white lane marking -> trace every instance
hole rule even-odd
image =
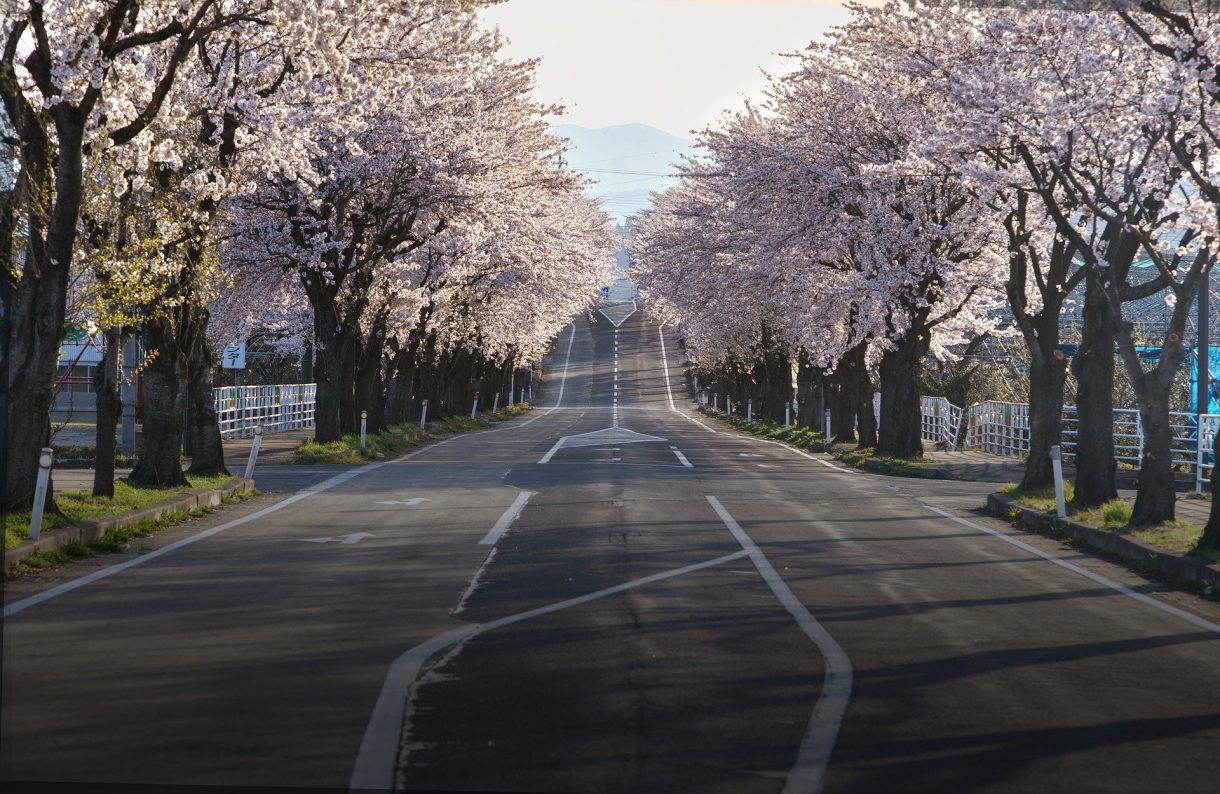
[[[825,674],[822,689],[798,751],[796,760],[786,776],[782,794],[815,794],[822,790],[823,776],[835,744],[852,689],[853,669],[850,661],[843,649],[800,601],[775,570],[761,550],[715,497],[707,494],[706,499],[749,556],[759,573],[778,599],[794,618],[802,630],[817,646],[825,661]]]
[[[685,467],[693,468],[694,467],[684,455],[683,453],[676,449],[672,449],[673,453],[682,464]]]
[[[993,536],[1052,563],[1147,605],[1177,617],[1203,630],[1220,634],[1220,625],[1131,589],[1119,583],[1085,569],[1008,535],[962,518],[942,509],[923,503],[925,507],[938,514],[961,524]]]
[[[567,437],[561,437],[547,453],[537,462],[540,464],[548,463],[554,455],[563,445]]]
[[[34,595],[5,605],[3,611],[3,617],[7,618],[39,603],[52,599],[99,580],[145,563],[202,540],[278,511],[305,498],[323,492],[363,474],[386,465],[387,461],[362,466],[356,469],[329,478],[281,501],[248,515],[192,535],[143,555],[93,572],[87,575]],[[418,449],[413,455],[423,451]]]
[[[571,323],[572,331],[569,342],[556,406],[528,420],[496,429],[482,429],[456,434],[390,460],[369,464],[337,474],[266,508],[206,530],[130,560],[110,566],[42,592],[5,605],[2,614],[6,618],[37,604],[57,597],[107,577],[158,558],[166,554],[233,528],[266,516],[308,497],[319,494],[361,475],[389,465],[403,462],[473,433],[484,435],[518,429],[529,425],[558,408],[563,395],[572,346],[576,330],[575,324]]]
[[[572,329],[567,348],[558,396],[554,407],[557,408],[561,405],[566,381],[572,348],[576,331],[576,327],[574,322],[570,324]]]
[[[400,505],[413,507],[431,501],[430,499],[421,497],[416,497],[403,500],[379,501],[376,504],[385,505]]]
[[[667,361],[667,355],[664,340],[663,331],[664,323],[661,323],[658,328],[661,347],[662,359],[667,397],[669,406],[671,410],[677,411],[673,398],[670,383],[669,371]]]
[[[479,545],[494,545],[509,528],[515,519],[519,516],[527,502],[536,492],[522,491],[518,495],[510,507],[506,509],[485,537],[479,541]]]
[[[459,598],[458,604],[448,613],[452,616],[456,616],[462,613],[465,609],[467,600],[477,589],[481,582],[481,577],[485,570],[490,565],[499,548],[494,545],[472,577],[468,585]]]
[[[343,545],[354,545],[366,538],[371,538],[376,537],[374,534],[366,532],[359,532],[334,537],[330,537],[307,539],[302,539],[303,542],[317,543],[320,544],[337,543]]]
[[[442,633],[410,649],[392,663],[365,731],[355,763],[349,786],[352,791],[391,789],[394,785],[400,740],[409,745],[410,725],[406,723],[405,706],[410,698],[421,667],[435,653],[482,633],[579,605],[645,585],[730,562],[748,556],[745,550],[725,556],[648,576],[598,591],[485,623],[468,625]]]

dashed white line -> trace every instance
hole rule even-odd
[[[675,449],[672,450],[674,454],[684,467],[694,468],[694,467],[684,455],[681,451]]]

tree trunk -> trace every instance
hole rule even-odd
[[[858,402],[858,378],[853,365],[852,352],[850,351],[838,361],[834,370],[825,378],[828,384],[827,393],[827,406],[831,413],[831,432],[836,443],[853,443],[857,441],[855,431]]]
[[[1087,281],[1081,344],[1071,366],[1077,381],[1077,430],[1074,504],[1084,507],[1093,507],[1117,498],[1115,478],[1117,465],[1114,455],[1113,426],[1113,393],[1115,336],[1111,310],[1106,296],[1097,282],[1095,275],[1090,274]]]
[[[1032,489],[1044,487],[1053,483],[1053,472],[1050,452],[1052,446],[1060,444],[1062,433],[1063,393],[1067,372],[1067,357],[1053,355],[1058,352],[1056,330],[1054,340],[1044,339],[1042,347],[1053,347],[1051,354],[1031,352],[1029,405],[1030,421],[1030,453],[1020,487],[1024,489]]]
[[[172,328],[167,320],[160,319],[147,322],[144,326],[146,343],[150,352],[143,367],[144,403],[144,419],[137,464],[130,477],[133,482],[148,486],[179,486],[188,484],[181,465],[183,422],[185,403],[182,386],[185,381],[183,367],[176,355]]]
[[[376,353],[366,350],[362,364],[358,367],[355,386],[355,398],[358,416],[360,411],[367,412],[367,428],[369,433],[381,432],[386,429],[385,412],[385,400],[383,394],[383,382],[381,373],[380,350]]]
[[[408,421],[412,394],[412,384],[414,379],[415,363],[409,349],[402,349],[394,356],[391,370],[392,374],[387,383],[386,410],[386,420],[388,424],[401,424]]]
[[[192,462],[188,473],[200,476],[214,476],[229,473],[225,465],[223,444],[215,406],[213,376],[213,357],[206,339],[207,310],[199,310],[202,315],[202,325],[196,327],[187,364],[190,383],[191,411],[191,427],[187,429],[192,435]]]
[[[922,360],[928,348],[928,331],[912,328],[894,347],[883,354],[880,366],[881,388],[881,419],[877,449],[877,455],[907,459],[917,458],[923,454],[919,384],[921,380]]]
[[[1175,519],[1176,497],[1172,467],[1171,439],[1173,435],[1169,423],[1169,389],[1158,388],[1152,382],[1155,378],[1149,377],[1145,393],[1139,397],[1140,418],[1143,428],[1144,441],[1136,500],[1129,526],[1154,525]]]
[[[1218,476],[1220,468],[1220,431],[1214,435],[1212,448],[1213,464],[1210,479],[1210,487],[1211,501],[1208,520],[1197,546],[1199,550],[1220,551],[1220,476]]]
[[[95,464],[92,496],[114,498],[116,433],[122,410],[119,375],[121,352],[125,340],[120,328],[112,328],[105,331],[105,351],[95,373],[94,382],[96,397],[96,411]]]
[[[25,214],[26,258],[17,279],[8,267],[0,268],[5,284],[4,372],[8,393],[5,440],[4,493],[0,509],[23,511],[31,509],[36,486],[39,451],[49,443],[50,411],[63,331],[69,275],[83,191],[83,120],[57,124],[55,147],[37,117],[31,114],[20,119],[18,133],[22,140],[16,195]],[[9,263],[12,249],[4,248],[3,261]],[[48,490],[48,505],[54,509],[52,491]]]
[[[324,311],[315,306],[314,315],[315,337],[315,371],[316,383],[315,406],[315,439],[320,443],[334,442],[341,439],[340,409],[342,341],[339,328],[333,317],[334,312]]]
[[[867,343],[861,343],[854,348],[851,354],[855,362],[854,367],[856,378],[855,390],[857,403],[856,407],[859,448],[875,448],[878,443],[877,419],[874,410],[872,382],[868,372],[866,357],[867,353]]]

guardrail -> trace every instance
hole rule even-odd
[[[215,404],[222,438],[228,439],[254,436],[254,426],[261,426],[266,434],[313,426],[314,422],[316,384],[284,384],[286,385],[227,387],[214,389]]]

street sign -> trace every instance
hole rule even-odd
[[[225,348],[222,355],[222,368],[229,369],[245,369],[246,365],[245,359],[246,353],[244,340],[238,340],[228,347]]]
[[[608,297],[610,293],[610,286],[602,286],[601,289],[603,296]]]

